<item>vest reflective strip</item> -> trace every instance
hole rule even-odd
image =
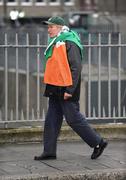
[[[72,85],[72,78],[70,68],[69,66],[67,57],[66,52],[66,48],[65,43],[60,44],[62,45],[54,46],[54,47],[52,56],[47,60],[45,72],[44,77],[44,83],[58,86],[68,86]]]

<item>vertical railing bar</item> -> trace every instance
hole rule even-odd
[[[0,121],[2,121],[2,112],[0,108]]]
[[[41,119],[40,118],[40,48],[37,48],[37,120]],[[38,47],[40,44],[40,37],[38,33],[37,35],[37,43]]]
[[[119,56],[118,63],[118,117],[120,117],[121,113],[121,45],[120,47],[121,43],[121,35],[119,32],[119,36],[118,39],[119,37],[118,41],[119,45],[118,50],[118,58]]]
[[[89,44],[88,53],[88,117],[91,117],[91,45],[90,47],[91,43],[91,35],[89,32],[88,41],[88,46]]]
[[[100,119],[101,115],[101,45],[100,47],[101,43],[101,33],[99,33],[98,36],[98,46],[99,44],[98,53],[98,116]]]
[[[29,120],[29,46],[28,48],[29,42],[29,35],[27,32],[26,37],[26,42],[27,46],[26,53],[26,119]]]
[[[6,46],[5,48],[5,121],[9,120],[8,119],[8,51]],[[5,45],[7,45],[8,44],[7,35],[6,33],[5,35]]]
[[[18,108],[19,104],[19,82],[18,69],[18,65],[19,61],[18,56],[19,51],[18,53],[18,47],[16,47],[16,120],[20,119],[19,118],[19,112],[18,114],[19,110],[19,106]],[[16,45],[18,45],[18,35],[16,32]]]
[[[111,46],[109,46],[108,49],[108,116],[111,117]],[[109,33],[108,44],[111,45],[111,33]]]

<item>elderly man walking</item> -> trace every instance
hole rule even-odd
[[[39,156],[35,156],[33,160],[45,160],[56,159],[57,157],[56,150],[57,152],[57,139],[60,132],[61,127],[64,116],[68,124],[82,139],[85,142],[92,148],[93,148],[93,152],[90,159],[95,159],[99,157],[102,153],[106,147],[108,143],[93,129],[90,126],[86,120],[86,118],[80,113],[79,108],[80,89],[81,81],[81,72],[82,66],[83,50],[79,36],[73,31],[69,29],[66,25],[64,20],[60,17],[56,16],[57,17],[52,17],[47,21],[43,22],[48,26],[48,30],[49,38],[48,45],[45,51],[45,58],[44,63],[45,61],[44,83],[46,84],[44,95],[49,98],[49,104],[44,126],[44,146],[43,153]]]

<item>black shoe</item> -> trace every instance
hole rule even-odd
[[[91,159],[97,159],[103,152],[106,147],[107,147],[108,143],[109,142],[107,142],[103,140],[102,140],[100,144],[94,148],[94,150],[91,156]]]
[[[34,160],[47,160],[56,159],[56,155],[47,155],[43,154],[39,156],[36,156],[35,155]]]

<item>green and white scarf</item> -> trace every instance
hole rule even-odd
[[[81,43],[80,38],[77,33],[71,30],[69,30],[65,31],[67,30],[61,32],[61,34],[60,32],[58,36],[51,38],[49,38],[47,47],[44,53],[45,57],[44,60],[43,64],[44,62],[44,69],[46,64],[46,63],[49,57],[50,58],[52,56],[53,50],[53,45],[60,41],[61,42],[69,41],[73,42],[80,48],[82,57],[83,57],[83,47]]]

